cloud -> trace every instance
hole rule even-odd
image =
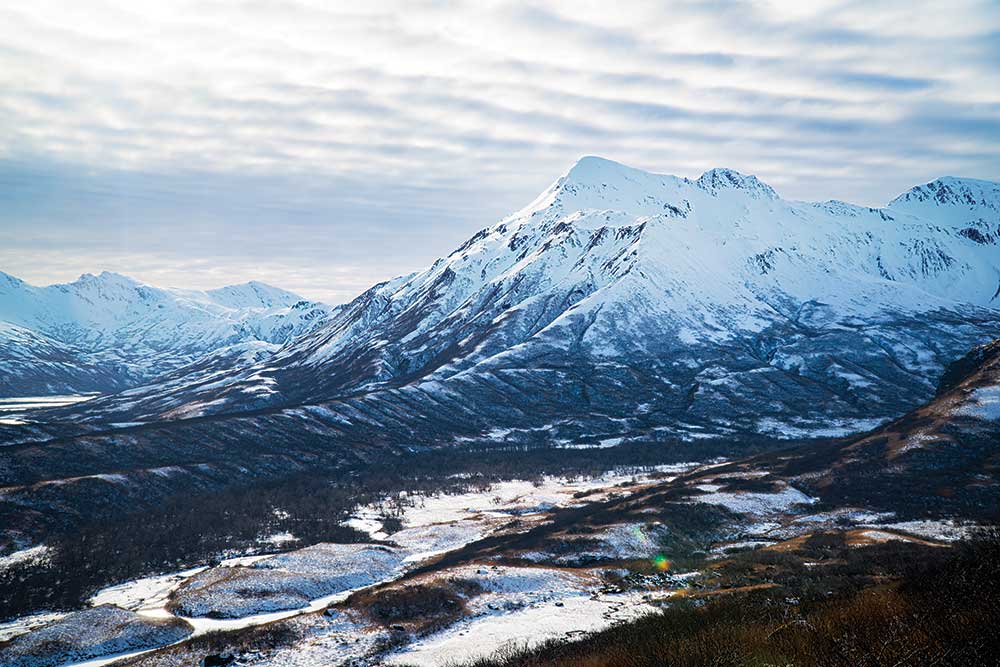
[[[999,8],[991,1],[865,3],[828,0],[812,2],[623,2],[610,12],[606,3],[408,2],[334,4],[313,0],[231,0],[156,2],[151,0],[37,1],[0,9],[0,268],[40,283],[106,268],[180,286],[208,286],[260,277],[316,298],[342,300],[376,281],[424,266],[475,231],[525,203],[582,154],[599,154],[657,171],[693,177],[709,167],[726,166],[757,174],[789,197],[880,204],[913,185],[946,173],[1000,179]]]
[[[850,86],[860,86],[882,91],[888,94],[913,91],[924,90],[931,88],[935,85],[934,79],[928,78],[896,76],[886,74],[859,72],[846,71],[829,74],[826,78],[833,82]]]

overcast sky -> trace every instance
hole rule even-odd
[[[1000,4],[995,0],[726,2],[553,2],[531,6],[490,2],[275,0],[0,1],[0,269],[39,285],[71,280],[83,272],[118,271],[158,285],[207,288],[256,278],[331,303],[348,299],[375,282],[422,267],[478,230],[528,202],[583,154],[597,154],[645,169],[691,177],[717,165],[756,174],[788,198],[845,200],[879,206],[913,185],[947,174],[1000,180]]]

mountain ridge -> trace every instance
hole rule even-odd
[[[326,305],[305,300],[293,293],[255,281],[204,291],[156,287],[121,274],[105,271],[97,275],[86,273],[73,282],[38,287],[5,273],[0,281],[0,320],[8,325],[0,334],[4,342],[0,365],[5,370],[0,395],[63,393],[120,390],[184,366],[209,353],[253,341],[269,344],[272,352],[289,339],[305,331],[334,311]],[[32,358],[32,344],[24,342],[33,336],[44,352]],[[61,350],[58,360],[50,353],[55,346]],[[25,330],[33,332],[26,339]]]
[[[785,201],[760,179],[727,169],[708,170],[696,180],[645,172],[603,158],[583,157],[525,208],[482,230],[425,270],[375,285],[317,329],[260,363],[211,380],[141,388],[122,402],[112,398],[87,405],[93,419],[167,419],[332,401],[387,392],[385,400],[415,402],[432,415],[467,391],[482,416],[494,412],[488,400],[514,401],[530,428],[544,427],[546,407],[525,405],[524,397],[541,390],[555,405],[567,401],[575,412],[595,404],[594,389],[617,394],[626,388],[662,422],[693,420],[697,428],[671,432],[689,437],[768,427],[776,422],[790,431],[830,422],[862,425],[897,415],[934,391],[927,379],[969,348],[998,335],[995,294],[1000,277],[996,253],[965,232],[965,225],[1000,226],[996,219],[980,220],[991,205],[949,196],[906,200],[906,206],[877,209],[844,204]],[[771,386],[772,401],[753,406],[752,394]],[[635,420],[627,402],[615,407],[624,421]],[[556,401],[551,383],[564,384],[565,394]],[[745,417],[739,425],[721,415],[734,412]]]

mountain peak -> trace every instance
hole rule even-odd
[[[252,280],[244,283],[234,284],[206,292],[217,302],[232,307],[259,307],[290,306],[304,299],[298,295],[256,280]]]
[[[139,281],[125,275],[105,270],[98,275],[87,273],[82,274],[74,283],[79,285],[90,284],[110,284],[130,286],[135,286],[140,285]]]
[[[0,286],[6,285],[15,287],[20,286],[26,284],[22,280],[12,275],[2,271],[0,271]]]
[[[760,180],[755,175],[746,175],[732,169],[724,168],[713,168],[703,173],[695,182],[698,186],[714,195],[718,194],[722,190],[743,190],[756,198],[773,199],[779,199],[773,188]]]
[[[579,183],[597,183],[632,173],[646,173],[618,162],[597,156],[589,155],[580,158],[566,173],[564,179]]]
[[[562,186],[580,186],[591,189],[617,187],[621,187],[623,183],[631,183],[644,188],[656,187],[664,182],[676,184],[692,184],[690,180],[641,170],[599,156],[584,156],[577,161],[558,182]],[[740,191],[756,199],[779,199],[773,188],[752,175],[747,175],[728,168],[713,168],[703,173],[693,184],[712,195],[717,197],[723,190]]]
[[[895,207],[924,204],[943,206],[956,206],[970,208],[983,207],[1000,210],[1000,183],[978,179],[944,176],[922,185],[918,185],[892,200],[888,206]]]

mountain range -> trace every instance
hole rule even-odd
[[[178,373],[52,416],[102,422],[149,422],[319,405],[333,423],[365,423],[397,432],[401,413],[435,424],[437,434],[459,438],[544,439],[555,444],[599,443],[621,438],[700,438],[750,432],[790,437],[833,435],[869,428],[930,398],[941,370],[972,347],[1000,336],[1000,184],[948,177],[911,189],[880,209],[837,202],[788,202],[759,179],[726,169],[712,169],[694,180],[645,172],[599,158],[586,156],[529,205],[479,233],[425,270],[376,285],[273,353],[245,364],[213,365],[210,373]],[[409,425],[403,440],[417,435]]]
[[[85,274],[72,283],[35,287],[0,271],[0,396],[41,395],[118,391],[204,359],[208,355],[228,359],[230,368],[236,360],[260,360],[294,337],[311,329],[334,312],[331,308],[256,281],[208,291],[157,288],[115,273]]]
[[[1000,337],[1000,184],[948,177],[911,189],[882,208],[787,201],[755,177],[714,169],[694,180],[651,174],[598,158],[584,158],[526,207],[482,231],[425,270],[374,286],[349,303],[332,309],[256,283],[208,292],[161,290],[116,275],[85,276],[73,284],[39,289],[4,275],[0,296],[6,391],[122,390],[71,406],[31,411],[20,424],[0,423],[1,532],[14,544],[32,544],[48,533],[85,520],[151,508],[169,498],[240,487],[305,473],[338,475],[430,447],[492,448],[649,446],[736,456],[757,444],[845,435],[876,428],[889,439],[904,426],[916,462],[949,451],[947,428],[919,433],[947,401],[964,396],[957,416],[992,425],[997,402],[991,378],[939,395],[938,382],[946,368],[976,366],[967,351]],[[893,454],[877,463],[890,476],[901,461]]]

